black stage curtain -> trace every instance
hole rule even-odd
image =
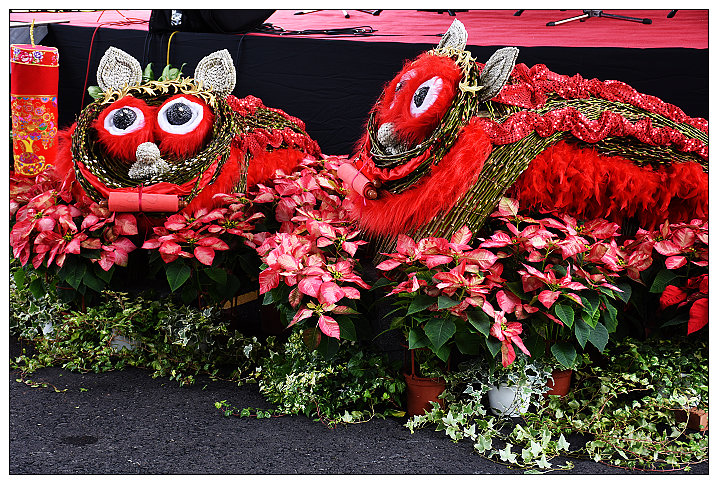
[[[433,47],[436,44],[413,44],[389,42],[362,42],[349,40],[178,32],[171,40],[170,64],[177,67],[186,62],[183,73],[191,76],[199,60],[211,52],[226,48],[234,58],[238,79],[233,95],[240,97],[251,95],[261,98],[265,105],[282,109],[305,122],[308,131],[326,154],[351,154],[355,144],[361,137],[368,112],[387,82],[400,70],[404,62]],[[520,48],[518,61],[527,65],[544,64],[555,72],[568,75],[579,73],[585,78],[616,79],[627,83],[640,92],[653,95],[678,106],[690,116],[708,118],[708,49],[658,49],[533,47]],[[161,34],[135,30],[102,28],[96,31],[90,56],[90,43],[95,29],[58,24],[49,26],[49,35],[43,40],[44,44],[58,47],[60,54],[59,83],[59,121],[61,127],[71,125],[82,108],[83,89],[90,59],[88,85],[96,85],[95,76],[99,60],[109,46],[118,47],[137,58],[143,68],[152,61],[156,73],[160,73],[166,62],[169,33]],[[478,60],[485,61],[499,46],[468,46]],[[85,93],[84,105],[93,100]]]

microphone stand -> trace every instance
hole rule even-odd
[[[622,20],[637,22],[645,24],[651,24],[652,20],[648,18],[639,18],[605,13],[601,10],[582,10],[583,14],[561,20],[549,22],[545,25],[550,26],[554,26],[573,21],[578,20],[582,22],[589,18],[600,17],[612,18]]]

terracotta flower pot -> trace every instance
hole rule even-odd
[[[550,390],[544,394],[544,398],[550,395],[557,395],[562,397],[567,395],[569,391],[573,371],[570,369],[566,370],[554,370],[552,373],[553,383],[550,379],[547,385],[550,387]]]
[[[440,378],[425,378],[406,373],[404,374],[407,384],[407,413],[409,417],[417,415],[423,415],[425,411],[429,411],[433,408],[430,402],[436,402],[443,406],[443,400],[437,397],[445,390],[446,384],[444,380]]]

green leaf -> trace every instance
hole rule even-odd
[[[189,278],[191,274],[191,268],[182,262],[178,260],[171,263],[166,266],[166,276],[172,292],[177,291]]]
[[[488,338],[490,334],[490,330],[491,324],[490,320],[487,314],[482,310],[472,310],[466,312],[470,324],[486,337]]]
[[[416,314],[415,313],[422,311],[432,305],[436,300],[435,298],[424,294],[419,294],[413,298],[406,315]]]
[[[92,98],[96,100],[102,97],[104,94],[100,87],[98,86],[89,86],[88,89],[88,93]]]
[[[493,357],[496,357],[499,352],[500,352],[501,348],[501,343],[498,339],[494,338],[486,338],[485,341],[488,349]]]
[[[588,340],[592,330],[591,326],[590,326],[585,322],[585,318],[580,318],[582,319],[577,320],[574,328],[574,333],[577,340],[581,347],[585,349],[585,345]]]
[[[356,331],[355,327],[350,317],[339,315],[334,316],[340,328],[340,338],[350,341],[357,341]]]
[[[615,292],[616,296],[625,303],[629,302],[632,292],[632,288],[629,282],[621,282],[616,284],[615,284],[618,288],[622,290],[622,292]]]
[[[599,323],[595,327],[591,332],[588,339],[600,352],[603,352],[607,343],[609,339],[609,335],[607,330],[605,326]]]
[[[26,278],[26,274],[24,270],[25,269],[19,268],[13,273],[13,278],[18,289],[20,289],[24,288]]]
[[[569,342],[561,342],[553,344],[551,348],[551,352],[560,364],[566,368],[571,368],[574,366],[577,355],[575,347]]]
[[[227,281],[227,273],[224,269],[217,267],[204,267],[204,273],[211,279],[216,282],[220,285],[226,285]]]
[[[442,295],[438,297],[438,308],[441,309],[446,309],[451,308],[459,304],[459,302],[454,300],[451,298],[444,295]]]
[[[608,333],[612,333],[616,331],[618,324],[617,316],[618,312],[616,308],[611,304],[606,303],[606,311],[602,311],[602,318],[608,332]]]
[[[270,290],[263,295],[263,298],[262,305],[271,305],[275,302],[274,295],[274,290]]]
[[[67,268],[63,276],[65,281],[69,284],[77,291],[82,281],[87,270],[87,266],[83,263],[76,263],[68,264],[67,260],[62,269]],[[58,272],[59,277],[62,271]]]
[[[483,336],[476,333],[455,333],[455,342],[457,347],[461,353],[469,355],[477,355],[481,353],[482,343],[485,339]]]
[[[443,361],[445,362],[447,361],[451,351],[451,349],[449,345],[445,345],[437,349],[433,349],[434,353]]]
[[[153,65],[152,63],[149,63],[145,68],[143,72],[142,77],[143,83],[146,83],[150,81],[154,80]]]
[[[106,287],[103,281],[97,277],[91,272],[87,271],[83,277],[82,282],[87,286],[97,292],[101,292]]]
[[[670,282],[677,277],[675,273],[663,267],[657,274],[648,292],[655,293],[662,293]]]
[[[105,282],[105,285],[109,283],[115,270],[115,264],[106,272],[100,265],[95,263],[93,272],[96,277]]]
[[[419,328],[412,328],[408,335],[408,341],[409,349],[415,349],[427,347],[432,343],[425,334],[423,330]]]
[[[554,309],[557,317],[568,327],[572,327],[574,320],[575,314],[573,308],[567,305],[560,304],[556,304]]]
[[[684,313],[677,316],[662,324],[661,327],[666,327],[670,326],[681,325],[687,323],[689,319],[689,315]]]
[[[39,299],[44,296],[46,292],[43,284],[41,278],[36,278],[29,284],[28,288],[32,295],[37,299]]]
[[[599,309],[600,302],[598,294],[590,293],[582,296],[581,295],[581,299],[584,305],[584,311],[592,315]]]
[[[169,78],[171,67],[170,65],[166,65],[163,70],[161,74],[159,79],[162,80],[168,80]]]
[[[440,319],[434,319],[425,325],[424,330],[425,334],[431,342],[432,347],[436,350],[445,344],[456,332],[456,326],[454,322],[450,320]]]

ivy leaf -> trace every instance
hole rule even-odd
[[[569,449],[570,444],[568,442],[565,438],[563,433],[562,433],[559,438],[557,444],[557,450],[563,450],[568,451]]]
[[[425,334],[431,342],[433,348],[436,350],[443,346],[456,332],[456,326],[454,322],[450,320],[438,319],[434,319],[425,325],[424,330]]]
[[[537,462],[538,466],[542,469],[546,469],[551,467],[551,463],[547,461],[545,452]]]
[[[189,266],[179,261],[174,261],[176,262],[166,265],[166,276],[172,292],[174,292],[184,284],[189,278],[191,274],[191,270]]]
[[[499,450],[499,455],[502,461],[506,461],[510,463],[517,464],[516,456],[518,455],[510,451],[512,446],[509,442],[503,450]]]

